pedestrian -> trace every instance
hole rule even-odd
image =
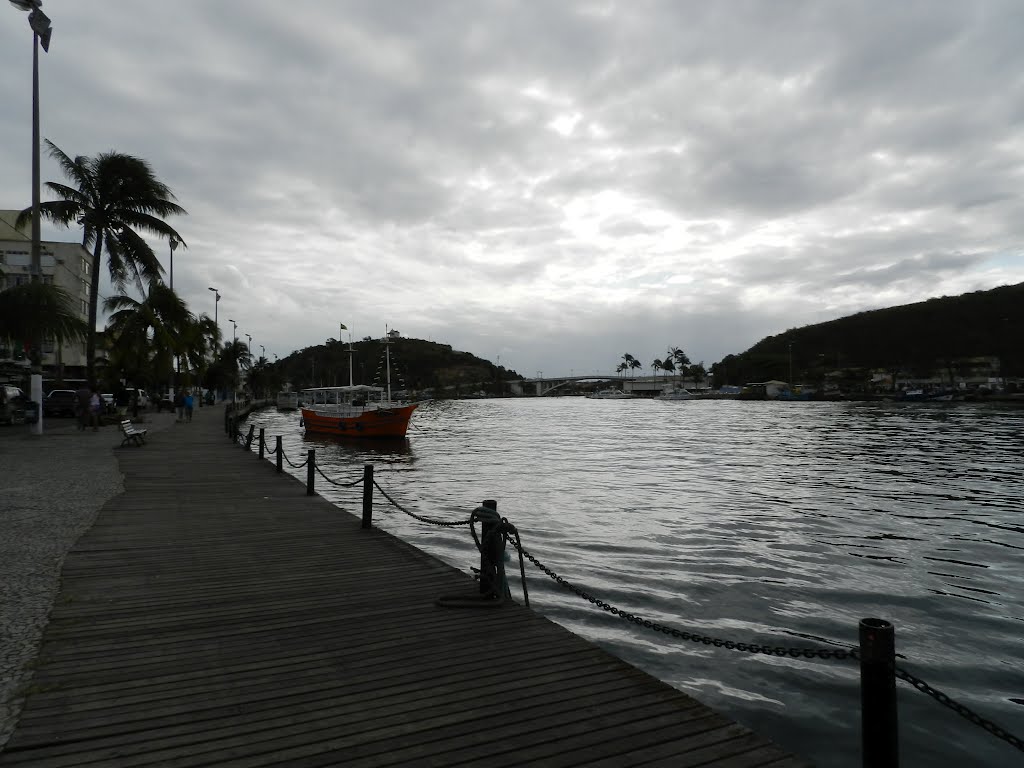
[[[184,400],[185,398],[183,390],[179,389],[175,395],[173,403],[176,410],[176,419],[179,423],[183,420],[184,412]]]
[[[77,421],[77,427],[79,431],[84,431],[91,421],[90,414],[90,406],[92,391],[88,388],[82,387],[76,390],[75,410],[75,414]]]
[[[92,425],[94,431],[98,431],[100,423],[100,419],[103,409],[103,400],[95,386],[93,386],[91,392],[88,408],[89,419]]]
[[[138,389],[133,388],[130,392],[129,402],[129,406],[132,416],[132,420],[134,421],[138,420],[139,404],[139,396]]]
[[[193,413],[194,403],[194,398],[191,391],[187,391],[184,396],[184,409],[186,422],[191,422]]]

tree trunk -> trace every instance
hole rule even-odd
[[[86,376],[89,386],[96,384],[95,373],[96,327],[97,316],[99,279],[103,241],[103,231],[97,233],[94,249],[92,271],[90,283],[86,357]]]

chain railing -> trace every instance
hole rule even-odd
[[[721,638],[656,622],[615,606],[570,582],[542,562],[522,546],[518,530],[504,517],[498,518],[493,502],[485,502],[465,520],[445,520],[417,514],[397,501],[373,478],[372,465],[365,465],[363,477],[349,482],[337,481],[327,476],[315,461],[315,451],[310,450],[305,461],[297,465],[288,458],[278,437],[277,447],[267,455],[277,454],[294,469],[300,469],[312,463],[308,470],[307,493],[312,494],[313,470],[334,487],[364,486],[363,527],[371,527],[372,492],[374,488],[396,509],[422,523],[443,527],[468,526],[481,559],[481,569],[477,571],[481,586],[481,596],[469,602],[464,598],[441,598],[438,602],[443,605],[490,604],[501,605],[509,595],[502,562],[505,545],[511,543],[518,553],[524,605],[530,607],[525,567],[526,559],[558,585],[600,609],[634,625],[684,641],[745,653],[809,660],[861,661],[862,687],[868,661],[864,654],[864,645],[830,648],[793,647]],[[1024,751],[1024,740],[944,693],[895,663],[895,652],[885,665],[887,676],[904,681],[962,717],[1019,750]],[[234,441],[250,449],[253,433],[243,438],[235,426],[230,430]],[[265,445],[262,429],[259,437],[261,453]],[[475,524],[482,521],[481,534],[477,534]],[[893,728],[895,728],[895,704],[893,700]],[[891,628],[886,621],[864,620],[878,622]]]

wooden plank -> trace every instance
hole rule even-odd
[[[438,607],[439,595],[475,593],[477,586],[467,575],[378,530],[362,531],[358,519],[318,497],[305,497],[303,484],[231,444],[221,433],[222,411],[202,408],[191,422],[160,433],[140,451],[118,452],[127,492],[111,500],[65,560],[61,589],[45,634],[29,697],[14,734],[0,757],[0,766],[232,766],[421,765],[712,765],[732,768],[807,765],[770,742],[519,605],[477,610]]]

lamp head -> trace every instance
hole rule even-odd
[[[13,6],[22,11],[29,12],[41,6],[41,0],[8,0]]]
[[[169,243],[170,249],[172,253],[176,250],[180,242],[177,237],[172,235],[169,239]]]

